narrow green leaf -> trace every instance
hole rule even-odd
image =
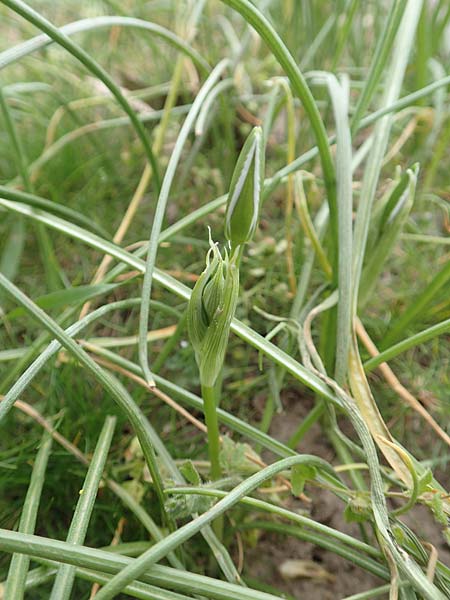
[[[18,529],[20,533],[30,534],[33,533],[35,528],[42,489],[45,481],[45,475],[52,444],[52,437],[46,432],[43,433],[39,450],[36,456],[28,490],[23,507]],[[25,554],[14,554],[11,561],[5,588],[4,596],[4,600],[21,600],[24,596],[26,579],[29,566],[29,557]]]
[[[109,293],[120,284],[98,284],[96,285],[84,285],[50,293],[39,297],[34,300],[37,306],[46,310],[58,308],[73,304],[79,304],[97,296]],[[12,319],[22,316],[27,313],[26,308],[20,307],[9,312],[5,317]]]

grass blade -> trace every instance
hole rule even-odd
[[[392,123],[392,118],[388,114],[377,123],[374,133],[374,138],[364,175],[359,204],[357,212],[354,230],[353,277],[353,315],[356,315],[358,298],[358,293],[367,240],[373,202]],[[389,77],[382,103],[386,106],[392,105],[398,98],[412,46],[422,4],[421,0],[409,0],[403,16],[402,22],[397,35]]]
[[[450,331],[450,318],[425,329],[418,333],[403,340],[379,353],[378,355],[366,361],[363,366],[366,372],[370,372],[382,363],[388,361],[411,348],[421,344],[423,344],[437,336]]]
[[[45,481],[45,475],[52,444],[52,439],[47,432],[44,432],[39,450],[36,456],[28,490],[23,507],[18,529],[20,533],[30,534],[34,532],[42,489]],[[14,554],[11,560],[5,588],[4,600],[20,600],[24,597],[25,585],[29,564],[29,557],[24,554]]]
[[[114,432],[116,421],[115,417],[107,417],[97,443],[91,463],[88,470],[72,520],[66,542],[81,545],[84,541],[100,483]],[[50,596],[51,600],[65,600],[70,598],[74,579],[76,574],[75,567],[68,565],[63,565],[58,570],[52,591]]]

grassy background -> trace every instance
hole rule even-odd
[[[66,51],[54,44],[1,70],[1,85],[7,109],[21,144],[30,181],[28,191],[74,210],[102,228],[105,238],[112,239],[146,165],[143,147],[129,123],[101,130],[98,125],[125,114],[102,85]],[[187,40],[214,67],[223,57],[230,57],[229,85],[211,106],[202,136],[189,136],[169,198],[164,225],[168,227],[214,198],[226,193],[240,148],[254,124],[265,121],[271,102],[275,102],[275,115],[266,147],[266,178],[287,164],[289,138],[293,138],[297,157],[316,143],[303,107],[295,101],[295,130],[289,130],[283,93],[273,94],[276,77],[284,76],[272,53],[236,12],[215,1],[206,2],[195,29],[188,29],[195,2],[153,2],[28,3],[56,25],[101,15],[133,16],[163,25]],[[447,87],[442,87],[395,114],[377,190],[378,200],[393,179],[398,165],[403,170],[419,161],[420,173],[414,206],[368,302],[360,316],[374,342],[383,349],[386,336],[448,262],[449,204],[447,141],[450,133]],[[52,422],[60,433],[87,455],[92,455],[106,414],[118,419],[108,461],[108,475],[126,486],[158,523],[160,518],[155,491],[143,473],[143,457],[132,448],[134,435],[128,420],[103,388],[66,352],[48,363],[21,398]],[[387,3],[270,1],[258,3],[304,72],[318,69],[349,77],[351,114],[364,87],[376,45],[386,26]],[[11,211],[0,211],[1,270],[33,300],[48,293],[90,283],[103,255],[78,241],[50,229],[46,233]],[[264,336],[270,332],[279,318],[288,318],[294,297],[289,285],[286,220],[287,188],[285,182],[270,193],[262,207],[258,232],[246,251],[241,270],[241,292],[236,316]],[[141,116],[164,108],[179,52],[167,43],[145,32],[116,26],[79,34],[73,37],[126,92],[134,110]],[[311,403],[312,392],[288,375],[274,395],[274,369],[266,359],[260,371],[257,351],[232,335],[225,366],[221,407],[251,424],[269,430],[271,407],[279,398],[287,425],[292,419],[289,398]],[[42,432],[36,422],[14,408],[4,420],[0,448],[0,528],[16,529]],[[398,355],[389,363],[401,382],[447,432],[450,413],[448,396],[450,352],[447,333]],[[419,460],[434,468],[443,485],[448,485],[448,447],[375,370],[368,377],[379,408],[393,436]],[[64,540],[87,469],[54,442],[39,506],[36,534]],[[446,76],[449,62],[448,27],[450,12],[445,2],[424,2],[414,45],[401,90],[401,97]],[[208,225],[217,241],[224,242],[222,208],[196,221],[160,245],[157,266],[191,287],[204,266]],[[123,376],[122,381],[158,433],[173,458],[205,461],[205,435],[150,393]],[[109,546],[123,517],[122,543],[149,539],[146,529],[108,488],[100,488],[85,544],[94,547]],[[0,337],[1,350],[29,348],[42,334],[42,326],[28,314],[11,314],[17,303],[3,292],[0,301],[4,319]],[[184,330],[158,373],[188,391],[199,392],[199,379],[193,355]],[[448,276],[420,311],[400,331],[396,342],[450,317]],[[137,334],[139,307],[108,313],[81,337],[123,337]],[[25,190],[4,115],[0,116],[0,185]],[[37,29],[3,5],[0,9],[0,52],[36,35]],[[151,183],[121,245],[125,247],[148,239],[157,197]],[[157,330],[176,324],[186,303],[156,284],[151,297],[174,311],[152,310],[150,329]],[[204,77],[187,59],[183,64],[174,106],[190,105]],[[197,536],[184,552],[187,570],[218,575],[209,563],[206,543]],[[169,120],[157,161],[162,175],[179,136],[183,108]],[[290,226],[295,280],[301,276],[305,258],[305,235],[294,210]],[[310,212],[314,217],[326,197],[318,158],[303,166],[314,178],[314,187],[307,187]],[[141,295],[142,277],[133,276],[94,302],[98,305]],[[47,307],[47,314],[65,326],[77,320],[83,302],[68,302]],[[334,118],[326,88],[310,84],[329,135],[335,132]],[[4,395],[31,360],[21,365],[0,353]],[[391,73],[388,60],[365,114],[378,110]],[[299,447],[303,453],[321,453],[336,465],[344,460],[332,443],[321,448]],[[308,288],[308,298],[327,281],[316,261]],[[358,206],[365,164],[356,169],[353,181],[354,209]],[[355,152],[374,132],[371,127],[358,131],[352,139]],[[58,141],[91,123],[94,129],[58,147]],[[160,339],[148,345],[152,366],[166,341]],[[137,364],[136,344],[116,351],[125,358]],[[89,597],[90,584],[77,581],[73,597]],[[32,598],[48,598],[51,582],[30,592]],[[234,560],[239,555],[234,534],[224,540]],[[326,598],[333,586],[324,586],[316,580],[316,598]],[[273,339],[282,348],[292,347],[284,330]],[[150,140],[155,141],[157,121],[144,125]],[[3,580],[8,572],[9,554],[0,558]],[[237,508],[232,518],[239,523],[249,521]],[[327,233],[323,243],[331,261],[332,247]],[[430,543],[441,545],[438,523]],[[286,587],[294,595],[302,591],[300,584]],[[355,581],[345,593],[356,593],[361,589]],[[317,487],[306,489],[314,504]],[[72,305],[73,313],[62,322],[62,314]],[[323,420],[320,431],[329,433],[329,421]],[[323,338],[324,321],[314,334]],[[339,419],[342,429],[349,433],[345,418]],[[286,494],[271,499],[283,505]],[[207,465],[198,468],[207,481]],[[244,535],[244,544],[252,545],[251,537]],[[370,357],[361,346],[362,359]],[[370,543],[377,544],[370,530]]]

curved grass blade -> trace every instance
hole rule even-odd
[[[153,169],[155,185],[158,192],[160,188],[160,182],[158,166],[150,145],[145,129],[131,106],[119,87],[108,74],[90,55],[74,42],[63,32],[34,10],[27,5],[21,0],[2,0],[2,3],[24,18],[46,34],[81,62],[86,68],[103,82],[129,117],[138,136],[143,144],[146,156]]]
[[[362,92],[359,97],[352,117],[351,128],[352,135],[357,131],[362,117],[370,103],[382,75],[385,66],[402,18],[407,0],[395,0],[391,5],[389,14],[386,18],[386,26],[382,28],[382,33],[377,43],[365,84]]]
[[[47,310],[62,307],[69,304],[78,304],[95,297],[99,295],[107,294],[116,288],[119,284],[99,284],[95,285],[86,285],[78,286],[55,292],[38,297],[34,301],[40,308]],[[19,307],[11,311],[4,316],[9,319],[13,319],[28,314],[24,308]]]
[[[373,141],[364,175],[359,204],[356,216],[354,231],[353,276],[353,289],[352,314],[356,316],[361,274],[365,254],[372,207],[391,128],[392,122],[392,117],[387,115],[377,123],[373,136]],[[422,0],[409,0],[403,15],[402,22],[399,27],[393,52],[393,57],[388,80],[382,102],[386,106],[392,105],[397,99],[401,88],[413,42],[422,4]]]
[[[142,29],[150,32],[160,37],[171,44],[181,52],[190,58],[203,72],[207,73],[210,69],[210,67],[204,58],[190,45],[181,38],[171,31],[160,25],[144,20],[132,17],[118,16],[100,16],[76,21],[60,27],[59,31],[67,36],[71,36],[77,33],[94,30],[105,27],[128,27]],[[48,35],[42,34],[4,51],[0,53],[0,70],[24,57],[49,45],[57,41]]]
[[[48,200],[32,194],[27,193],[21,190],[20,191],[6,186],[0,185],[0,196],[9,200],[23,202],[31,206],[44,209],[50,212],[61,216],[104,237],[108,238],[109,234],[102,226],[98,225],[88,218],[76,211],[59,203]]]

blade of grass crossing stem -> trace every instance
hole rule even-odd
[[[148,346],[147,337],[150,307],[150,299],[158,244],[168,198],[178,164],[186,141],[191,130],[194,126],[199,113],[204,102],[222,74],[229,64],[228,60],[224,59],[213,69],[197,95],[179,133],[168,164],[158,199],[149,240],[142,292],[142,300],[139,321],[139,359],[146,379],[150,386],[155,384],[148,363]]]
[[[162,480],[158,468],[154,451],[148,429],[148,421],[124,387],[116,378],[96,364],[86,352],[64,332],[62,328],[12,283],[0,273],[0,286],[16,301],[27,309],[32,316],[54,335],[57,340],[97,379],[102,386],[112,397],[127,416],[131,423],[138,437],[145,459],[150,471],[157,496],[159,501],[162,518],[167,525],[172,526],[173,522],[165,510]],[[0,406],[0,418],[7,412],[2,402]]]
[[[20,552],[38,559],[51,560],[59,563],[63,562],[105,573],[116,573],[128,565],[133,563],[134,559],[111,552],[89,547],[72,545],[64,542],[47,538],[0,529],[0,549],[6,552]],[[280,597],[202,575],[183,571],[160,565],[154,565],[151,570],[146,573],[141,577],[141,581],[173,590],[183,591],[190,590],[203,596],[220,600],[279,600]]]
[[[65,34],[37,12],[20,0],[1,0],[2,3],[24,18],[46,34],[81,62],[90,72],[101,80],[111,92],[119,104],[128,115],[137,134],[143,144],[146,156],[153,169],[155,186],[158,192],[160,187],[159,169],[148,139],[145,129],[131,106],[123,94],[119,87],[102,67],[85,51]]]
[[[107,417],[98,440],[91,463],[88,470],[72,520],[66,542],[81,545],[84,543],[86,534],[100,484],[115,428],[116,421],[116,417]],[[71,596],[73,584],[76,575],[74,566],[68,565],[62,565],[58,570],[51,594],[50,600],[69,600]]]
[[[46,432],[43,433],[40,447],[35,459],[29,486],[23,507],[18,529],[19,533],[32,534],[35,528],[42,489],[45,481],[45,475],[52,444],[52,437]],[[4,600],[21,600],[24,596],[26,579],[28,571],[30,558],[25,554],[13,554],[10,565],[4,593]]]
[[[245,20],[255,29],[267,45],[289,79],[293,90],[302,103],[309,119],[316,138],[317,146],[321,160],[325,184],[330,211],[330,224],[332,244],[332,255],[336,256],[335,250],[337,246],[337,225],[336,200],[335,173],[328,139],[325,128],[316,103],[306,82],[296,62],[278,34],[257,7],[252,4],[247,0],[222,0],[222,2],[240,13]]]
[[[365,170],[360,197],[360,201],[357,212],[354,231],[353,266],[353,290],[352,313],[356,316],[358,297],[358,292],[370,221],[371,210],[392,124],[392,119],[391,115],[386,115],[376,125],[373,137],[373,142]],[[414,39],[414,35],[420,14],[422,4],[422,0],[409,0],[405,9],[392,54],[392,59],[382,103],[385,107],[393,104],[398,98]]]
[[[241,582],[241,578],[226,548],[215,534],[212,528],[208,525],[200,531],[202,535],[208,544],[217,562],[229,582]],[[149,423],[148,428],[151,439],[160,459],[166,470],[170,475],[171,479],[179,485],[184,485],[186,482],[179,470],[175,462],[165,447],[159,436]],[[198,515],[192,514],[193,518]]]
[[[352,192],[352,150],[350,130],[348,119],[348,81],[340,84],[334,76],[327,76],[327,83],[332,103],[336,128],[336,138],[337,142],[336,157],[337,204],[338,220],[338,286],[339,296],[337,312],[335,379],[341,386],[346,378],[351,331],[352,257],[352,213],[353,209]]]
[[[380,37],[377,43],[367,78],[362,92],[359,97],[352,117],[351,128],[352,136],[358,130],[361,119],[370,103],[373,97],[387,61],[406,5],[406,0],[395,0],[392,4]]]
[[[246,496],[240,500],[243,505],[253,507],[261,511],[276,515],[293,523],[302,528],[310,528],[316,533],[336,539],[336,543],[349,545],[360,553],[363,552],[378,559],[382,558],[381,552],[368,544],[314,520],[310,517],[305,516],[271,503],[250,496]],[[225,497],[227,492],[213,488],[188,486],[184,488],[177,487],[169,488],[165,490],[167,494],[200,495],[221,498]]]
[[[299,465],[309,465],[334,475],[334,471],[330,465],[321,459],[310,455],[296,456],[283,459],[272,465],[266,467],[237,486],[222,499],[206,512],[166,537],[163,541],[156,544],[118,574],[104,587],[100,591],[97,596],[97,600],[109,600],[122,591],[127,584],[140,577],[146,570],[164,557],[168,551],[174,549],[200,531],[203,527],[211,522],[237,503],[246,495],[264,482],[283,470]]]

